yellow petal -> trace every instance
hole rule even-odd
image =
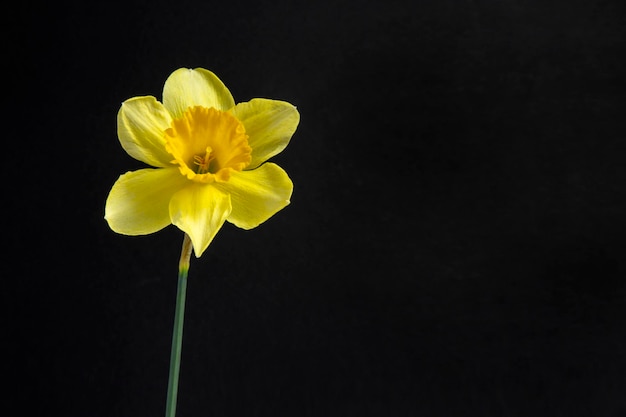
[[[192,69],[182,68],[173,72],[168,78],[165,83],[163,93],[163,104],[173,117],[177,118],[181,117],[188,108],[194,106],[202,106],[208,108],[214,107],[219,110],[225,111],[231,109],[234,105],[234,100],[230,92],[218,77],[210,71],[200,68]]]
[[[156,167],[168,167],[172,158],[165,149],[164,131],[170,127],[171,118],[165,107],[152,96],[145,96],[129,99],[123,103],[118,113],[117,118],[118,137],[122,146],[131,157]]]
[[[106,201],[105,212],[105,218],[113,231],[127,235],[140,235],[153,233],[171,224],[168,207],[172,195],[187,184],[188,180],[180,174],[177,167],[164,169],[143,169],[121,175],[113,186]]]
[[[215,186],[222,189],[230,194],[232,206],[232,210],[227,220],[239,227],[245,229],[251,229],[262,223],[289,204],[293,188],[293,184],[285,171],[277,165],[272,163],[266,163],[258,168],[250,171],[232,172],[228,182],[216,183]]]
[[[170,201],[169,212],[173,224],[189,235],[193,245],[196,257],[200,257],[209,245],[221,227],[231,211],[231,203],[229,195],[211,185],[190,182],[190,185],[176,193]]]
[[[231,111],[245,126],[246,132],[249,136],[248,142],[252,149],[252,160],[247,169],[255,168],[268,159],[282,151],[288,144],[298,125],[300,117],[296,107],[287,102],[267,99],[254,99],[250,101],[237,104]]]

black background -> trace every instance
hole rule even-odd
[[[5,16],[15,27],[5,38],[5,106],[10,108],[4,122],[5,224],[4,301],[10,383],[9,409],[58,416],[156,416],[164,410],[181,231],[171,226],[150,236],[128,237],[112,233],[103,219],[105,196],[119,175],[144,166],[124,153],[116,137],[116,114],[122,100],[139,95],[161,96],[163,81],[178,67],[204,67],[217,73],[239,102],[262,96],[296,104],[302,116],[299,127],[286,151],[273,159],[287,171],[295,184],[292,204],[255,230],[245,232],[227,223],[201,259],[191,259],[178,412],[182,416],[626,416],[626,143],[625,98],[626,7],[619,1],[434,0],[369,2],[323,1],[300,3],[277,0],[264,2],[51,2],[47,5],[21,3],[19,13]]]

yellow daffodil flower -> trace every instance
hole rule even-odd
[[[123,102],[117,117],[118,137],[123,148],[131,157],[157,168],[146,168],[121,175],[112,188],[106,201],[105,218],[113,231],[127,235],[142,235],[156,232],[172,223],[186,233],[191,240],[196,257],[200,258],[226,220],[243,229],[255,228],[290,203],[293,185],[285,171],[277,165],[266,161],[283,150],[289,142],[299,123],[299,112],[288,102],[258,98],[236,105],[230,91],[214,73],[201,68],[190,70],[183,68],[171,73],[164,85],[162,103],[152,96],[135,97]]]

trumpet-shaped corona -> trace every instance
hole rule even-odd
[[[178,165],[181,174],[194,181],[204,183],[211,183],[215,181],[227,181],[230,177],[231,170],[241,171],[250,163],[252,150],[248,143],[248,138],[243,124],[230,113],[211,108],[195,106],[186,110],[181,117],[173,120],[170,127],[165,132],[165,148],[174,158],[171,163]]]

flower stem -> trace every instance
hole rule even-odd
[[[167,397],[166,410],[166,417],[175,417],[178,390],[178,386],[182,346],[182,340],[187,281],[191,252],[193,247],[189,236],[185,233],[179,264],[178,282],[173,330],[171,352]]]

